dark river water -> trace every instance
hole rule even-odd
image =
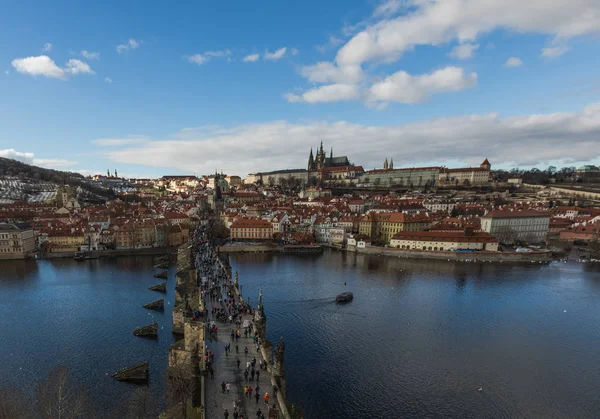
[[[317,257],[257,254],[231,255],[233,269],[239,271],[243,294],[255,305],[261,287],[268,321],[266,330],[273,343],[285,337],[288,398],[305,409],[305,418],[598,418],[600,412],[600,268],[585,264],[515,265],[414,261],[329,251]],[[171,270],[164,314],[145,310],[142,305],[162,295],[146,289],[155,283],[151,256],[77,262],[71,260],[0,262],[0,383],[30,391],[38,379],[60,363],[72,367],[73,381],[85,387],[98,410],[105,411],[126,399],[136,386],[115,382],[107,373],[146,360],[150,361],[150,390],[163,406],[163,385],[171,327],[173,274]],[[159,321],[159,341],[132,337],[133,328]],[[336,293],[353,291],[354,301],[344,306],[332,303]]]

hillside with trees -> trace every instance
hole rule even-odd
[[[19,161],[0,157],[0,179],[14,179],[18,184],[24,185],[23,189],[30,189],[35,190],[38,184],[46,185],[49,183],[56,185],[56,189],[61,186],[68,185],[75,188],[79,187],[83,190],[85,195],[91,197],[95,196],[107,199],[114,199],[115,196],[113,191],[91,183],[89,179],[78,173],[55,170],[26,164]],[[4,195],[8,192],[10,193],[15,191],[5,191]]]

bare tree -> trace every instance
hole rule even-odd
[[[139,388],[134,391],[126,403],[126,411],[124,417],[128,419],[144,419],[157,416],[157,407],[147,386],[143,388]]]
[[[195,362],[190,363],[192,364],[177,363],[174,365],[169,367],[167,381],[167,400],[171,408],[179,407],[180,411],[179,418],[183,419],[187,419],[187,408],[188,404],[192,399],[196,390],[196,369],[194,368]],[[173,409],[175,413],[177,409]]]
[[[11,387],[2,387],[0,390],[0,419],[26,419],[31,417],[29,409],[29,405],[26,401],[22,393]]]
[[[92,417],[92,412],[86,398],[85,391],[78,387],[73,387],[69,382],[69,368],[64,366],[59,366],[50,371],[47,379],[41,382],[38,386],[38,390],[36,396],[36,409],[37,417],[41,419],[63,419],[88,418]]]

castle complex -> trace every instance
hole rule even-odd
[[[346,156],[337,157],[333,157],[333,148],[331,148],[330,157],[326,157],[326,153],[324,152],[322,140],[320,146],[317,150],[316,156],[313,156],[313,151],[311,147],[308,164],[308,171],[315,171],[335,167],[351,166],[351,164]]]
[[[307,169],[292,169],[249,174],[246,182],[250,183],[277,184],[295,178],[303,185],[317,184],[325,181],[346,182],[380,186],[417,188],[439,186],[480,186],[487,185],[490,177],[491,165],[486,158],[479,167],[449,168],[437,166],[429,167],[394,168],[393,158],[385,158],[382,169],[376,169],[365,171],[362,166],[356,166],[350,162],[347,156],[334,157],[332,147],[328,157],[321,142],[315,153],[311,147],[308,159]]]

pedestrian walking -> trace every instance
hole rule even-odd
[[[229,413],[227,409],[225,409],[224,416],[225,419],[228,419],[229,415]]]
[[[230,393],[231,385],[229,382],[226,385],[226,389],[228,395]]]
[[[255,370],[253,368],[251,371],[251,381],[255,380],[254,379],[255,374]]]
[[[247,368],[244,372],[244,376],[246,383],[248,380],[248,372]]]
[[[247,397],[248,393],[248,386],[244,386],[244,397]]]
[[[256,404],[260,403],[259,402],[260,397],[259,394],[258,389],[255,393],[255,396]]]
[[[244,351],[246,357],[248,354],[248,348],[246,345]]]
[[[224,381],[221,383],[222,393],[225,393],[226,385]]]
[[[259,379],[260,372],[258,369],[256,372],[256,380],[258,383]]]
[[[239,347],[237,343],[236,344],[235,349],[236,347],[236,353],[239,353]]]
[[[240,360],[238,359],[236,360],[237,364],[237,368],[239,371],[240,367]]]
[[[265,393],[264,397],[264,401],[267,406],[268,406],[269,402],[269,394],[267,393]]]
[[[248,389],[248,396],[251,401],[252,395],[252,391],[253,391],[251,386],[249,386]]]

